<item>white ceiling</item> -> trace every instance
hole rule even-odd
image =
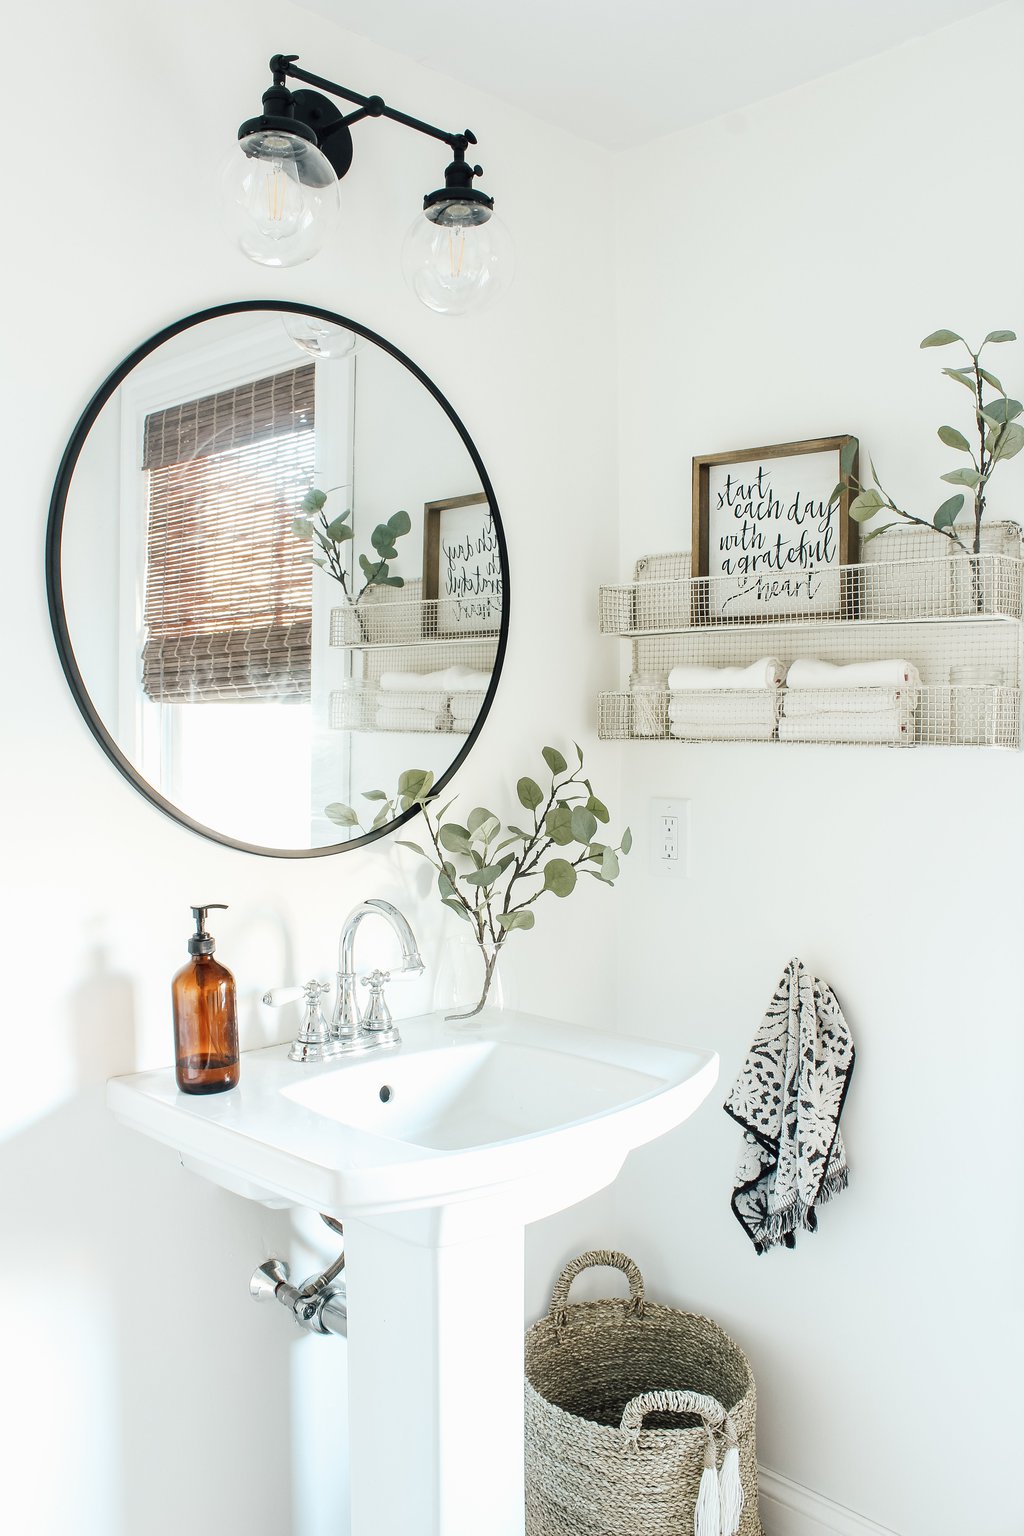
[[[627,148],[777,94],[992,6],[992,0],[300,0],[345,29],[457,80],[478,86],[533,115],[610,149]],[[317,67],[358,89],[386,91],[386,82],[355,83],[346,79],[343,56],[331,71],[322,63]]]

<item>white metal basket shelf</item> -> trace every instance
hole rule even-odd
[[[816,690],[811,711],[802,698],[799,713],[788,712],[801,693],[787,694],[786,689],[612,691],[598,695],[598,735],[605,740],[676,740],[690,743],[731,741],[788,744],[870,745],[903,748],[918,746],[993,746],[1017,749],[1020,745],[1020,693],[1015,686],[923,686],[907,689],[880,688]]]
[[[895,623],[1001,617],[1018,620],[1024,612],[1024,564],[1018,559],[988,552],[973,556],[956,553],[954,557],[865,562],[819,573],[817,606],[794,614],[767,607],[758,612],[735,611],[737,584],[735,577],[692,578],[689,554],[648,557],[663,575],[626,584],[602,586],[600,590],[600,632],[630,637],[655,633],[678,633],[696,629],[777,626],[781,623],[809,625],[863,623]],[[665,571],[665,565],[676,565],[676,572]]]
[[[372,681],[355,680],[330,693],[328,720],[331,729],[394,733],[467,735],[478,717],[484,698],[484,691],[453,692],[429,690],[396,691],[381,689]]]
[[[634,582],[601,588],[600,630],[630,638],[632,667],[640,686],[599,696],[599,733],[604,739],[710,741],[811,741],[840,745],[983,745],[1021,748],[1020,694],[1024,656],[1024,534],[1016,523],[1000,523],[983,528],[981,554],[968,556],[941,535],[914,527],[896,528],[871,541],[860,564],[821,573],[822,606],[800,612],[730,615],[727,598],[737,590],[735,578],[693,579],[689,553],[655,554],[636,562]],[[836,665],[901,658],[913,664],[919,677],[912,709],[885,690],[871,689],[863,702],[854,702],[854,689],[821,690],[786,711],[787,690],[667,690],[673,666],[746,667],[768,653],[786,668],[796,659],[816,659]]]
[[[452,599],[411,599],[407,600],[364,602],[356,608],[346,606],[332,607],[330,619],[330,642],[332,646],[358,649],[413,644],[448,646],[463,646],[498,636],[501,615],[491,621],[467,610],[466,605]]]

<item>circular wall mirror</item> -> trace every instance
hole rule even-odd
[[[277,302],[252,302],[205,310],[164,329],[127,357],[98,390],[71,437],[56,478],[47,531],[47,582],[51,621],[67,680],[94,735],[124,776],[155,805],[192,830],[233,847],[281,857],[313,857],[360,845],[405,820],[387,811],[403,771],[426,770],[442,786],[471,749],[498,685],[508,626],[507,552],[501,520],[486,470],[460,418],[430,379],[393,345],[354,321],[327,311]]]

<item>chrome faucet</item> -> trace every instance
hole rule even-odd
[[[381,916],[389,923],[401,946],[403,960],[398,972],[420,973],[425,969],[415,938],[408,921],[392,903],[381,899],[368,899],[352,910],[346,919],[339,938],[337,993],[331,1028],[330,1054],[398,1044],[401,1037],[391,1018],[383,993],[383,986],[393,973],[375,970],[363,980],[370,989],[370,998],[364,1013],[360,1014],[355,992],[357,978],[354,968],[354,947],[356,932],[364,918],[373,915]]]

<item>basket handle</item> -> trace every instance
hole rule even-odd
[[[630,1295],[626,1307],[626,1315],[644,1316],[644,1284],[642,1275],[636,1264],[624,1253],[606,1250],[592,1250],[579,1255],[568,1263],[553,1287],[549,1316],[556,1325],[565,1326],[568,1321],[568,1293],[575,1278],[586,1269],[593,1267],[609,1267],[618,1269],[626,1275],[629,1283]]]
[[[665,1390],[640,1394],[627,1403],[623,1412],[620,1428],[633,1442],[637,1441],[647,1414],[657,1412],[690,1413],[700,1416],[707,1434],[710,1459],[706,1464],[715,1466],[714,1432],[722,1431],[727,1451],[738,1444],[738,1436],[733,1421],[718,1400],[708,1395],[685,1391]]]

